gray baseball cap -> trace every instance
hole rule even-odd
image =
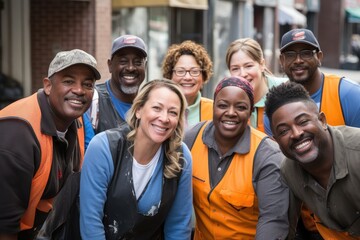
[[[48,77],[50,77],[56,73],[61,71],[73,65],[78,64],[84,64],[90,67],[93,71],[95,75],[95,79],[98,80],[102,77],[97,69],[97,62],[95,58],[91,55],[82,50],[78,49],[74,49],[69,51],[64,51],[57,53],[53,60],[51,62],[49,66],[48,73]]]

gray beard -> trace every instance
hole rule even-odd
[[[137,94],[139,87],[140,86],[135,86],[129,87],[121,85],[120,87],[122,92],[129,95]]]

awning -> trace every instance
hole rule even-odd
[[[208,8],[208,0],[112,0],[112,5],[113,9],[120,8],[144,7],[152,7],[161,6],[176,7],[192,9],[207,10]]]
[[[289,6],[279,5],[278,8],[278,20],[279,24],[283,25],[286,24],[294,25],[298,25],[303,27],[306,26],[306,20],[307,20],[305,16],[294,8]]]
[[[347,21],[350,23],[360,23],[360,8],[348,8],[346,9],[346,13]]]

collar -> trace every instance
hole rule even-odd
[[[195,111],[194,110],[199,108],[200,104],[201,96],[200,90],[198,93],[195,101],[194,104],[193,104],[189,106],[188,105],[189,112]]]
[[[250,141],[251,127],[247,126],[243,134],[235,144],[223,157],[229,156],[235,153],[243,155],[249,153],[250,149]],[[218,152],[219,156],[221,155],[219,150],[218,149],[217,144],[215,140],[215,127],[212,121],[210,121],[208,125],[205,128],[202,137],[202,139],[205,145],[206,145],[210,148],[212,148]]]

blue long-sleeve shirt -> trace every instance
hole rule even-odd
[[[105,232],[102,220],[104,215],[103,211],[107,196],[107,190],[112,178],[114,171],[114,165],[106,133],[103,132],[96,135],[91,141],[85,154],[84,162],[81,175],[80,188],[80,226],[81,234],[83,239],[105,239]],[[189,149],[183,143],[183,154],[185,159],[182,173],[180,177],[177,193],[174,200],[173,205],[165,221],[164,232],[165,239],[174,240],[190,239],[191,231],[192,201],[192,168],[191,155]],[[150,182],[149,187],[145,190],[158,193],[157,201],[161,200],[162,183],[158,184]],[[139,212],[149,212],[146,208],[153,205],[148,203],[149,198],[141,198],[138,202]],[[164,163],[162,157],[158,162],[157,170],[163,169],[159,167]],[[154,175],[157,172],[162,174],[162,171],[155,171]],[[152,181],[157,178],[151,178]]]

